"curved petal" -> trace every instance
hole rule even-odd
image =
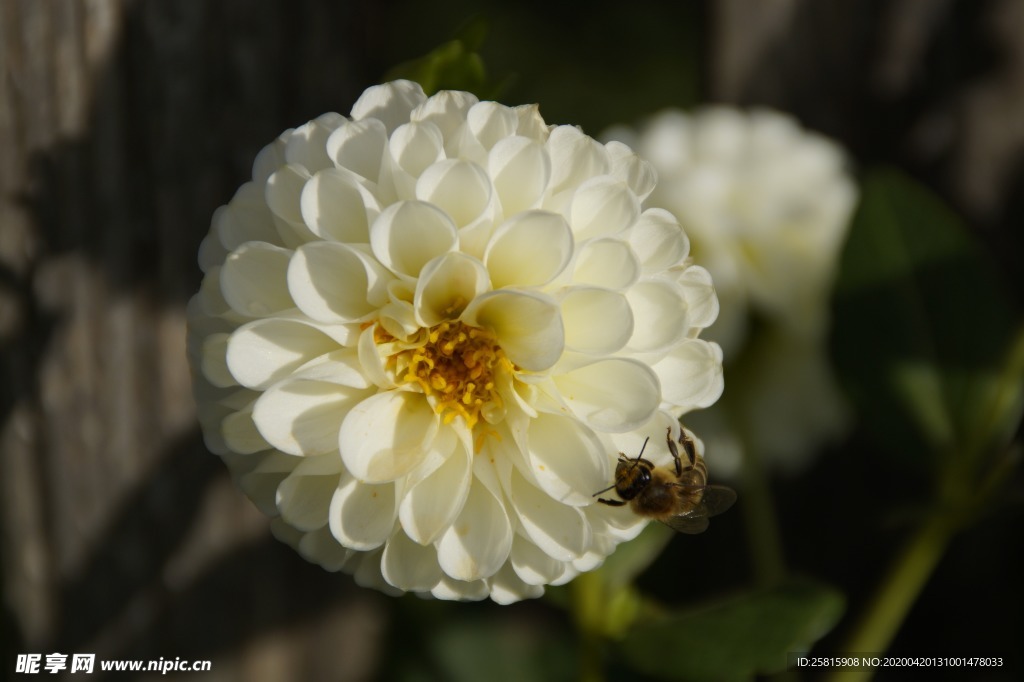
[[[541,596],[545,592],[542,585],[531,585],[520,579],[510,564],[506,563],[502,568],[487,581],[489,586],[491,600],[500,605],[506,605]]]
[[[677,280],[682,287],[687,306],[687,318],[690,328],[703,329],[709,327],[717,318],[720,310],[719,301],[710,273],[701,266],[691,265],[684,270]]]
[[[204,377],[212,384],[217,387],[223,388],[238,385],[228,368],[226,358],[229,335],[225,333],[214,333],[206,337],[202,342],[200,358],[200,369]]]
[[[374,549],[381,546],[393,532],[397,511],[395,484],[368,484],[344,475],[333,495],[329,511],[329,524],[332,535],[342,544],[353,549],[364,551]]]
[[[518,125],[518,116],[514,110],[504,105],[491,101],[484,101],[476,104],[469,109],[466,119],[469,130],[485,150],[489,150],[500,140],[514,134]]]
[[[380,177],[382,159],[387,143],[387,131],[384,124],[376,118],[347,122],[332,132],[326,143],[326,152],[338,167],[347,169],[373,182],[377,182]]]
[[[284,158],[287,163],[300,165],[312,173],[331,166],[332,162],[326,151],[326,143],[331,133],[346,120],[338,113],[330,112],[322,115],[293,130],[286,143],[284,153]]]
[[[487,597],[489,593],[489,587],[483,579],[469,582],[453,579],[446,575],[431,591],[431,595],[437,599],[465,601],[478,601]]]
[[[458,242],[458,235],[456,227],[449,216],[436,206],[422,201],[404,201],[393,204],[383,211],[370,228],[370,242],[373,253],[382,264],[397,274],[412,278],[417,277],[425,264],[437,256],[456,249]]]
[[[551,161],[551,179],[549,183],[549,194],[554,198],[563,191],[574,189],[589,178],[607,173],[610,168],[610,161],[605,147],[585,134],[577,126],[561,125],[552,129],[545,144]]]
[[[566,349],[593,355],[609,355],[623,348],[633,334],[634,326],[632,311],[626,298],[620,293],[601,288],[583,287],[572,287],[561,300],[561,309],[565,332]]]
[[[444,141],[440,130],[430,122],[410,122],[399,126],[392,134],[388,142],[387,152],[395,167],[412,178],[417,178],[427,169],[435,163],[444,159]]]
[[[288,292],[287,281],[287,267],[292,251],[262,242],[246,242],[228,255],[220,273],[220,288],[225,300],[232,309],[242,315],[260,317],[272,315],[296,306]]]
[[[514,541],[510,556],[510,564],[520,579],[527,584],[534,585],[543,585],[550,584],[560,576],[564,570],[563,563],[553,558],[531,541],[517,535]]]
[[[554,378],[555,383],[575,413],[591,428],[604,432],[625,432],[636,428],[651,418],[661,402],[661,387],[658,377],[646,364],[627,358],[608,358],[590,364]]]
[[[415,185],[415,195],[417,199],[429,202],[443,210],[459,228],[468,225],[484,213],[491,200],[493,189],[490,179],[484,170],[472,162],[456,159],[448,159],[433,164],[420,175]]]
[[[641,202],[649,196],[657,184],[657,174],[652,165],[635,154],[631,148],[619,141],[611,141],[605,145],[611,162],[610,175],[624,181],[627,185],[637,196]]]
[[[523,532],[547,555],[560,561],[570,561],[579,557],[587,550],[591,541],[591,530],[580,509],[557,502],[546,493],[525,480],[518,471],[512,471],[510,494],[512,506],[517,513]]]
[[[412,539],[421,544],[430,544],[452,525],[465,504],[472,480],[471,455],[461,444],[456,444],[441,466],[410,489],[402,499],[399,510],[399,518],[405,531]]]
[[[628,233],[628,239],[644,270],[649,273],[656,273],[682,263],[689,253],[689,241],[675,217],[665,209],[653,208],[643,212],[634,226]]]
[[[472,581],[489,577],[495,573],[507,559],[511,549],[513,534],[510,522],[504,507],[484,485],[472,484],[463,508],[453,524],[449,527],[437,542],[438,559],[443,571],[452,578],[463,581]]]
[[[212,220],[211,230],[226,250],[231,251],[248,241],[261,241],[281,246],[280,236],[274,226],[273,215],[267,206],[263,186],[253,182],[247,182],[240,187],[227,205],[217,210]]]
[[[640,214],[640,203],[637,197],[624,182],[610,176],[599,176],[584,182],[576,191],[571,202],[569,221],[578,239],[584,239],[617,234],[635,223]]]
[[[530,371],[540,371],[551,367],[561,355],[564,347],[564,331],[558,306],[550,297],[529,292],[509,290],[500,290],[486,293],[476,298],[467,308],[462,317],[463,321],[470,325],[490,329],[496,334],[500,345],[510,360],[521,368]]]
[[[517,214],[500,225],[492,236],[484,254],[484,260],[495,288],[518,285],[526,287],[546,285],[565,269],[573,255],[574,241],[570,227],[561,215],[545,211],[535,210]]]
[[[351,559],[355,555],[355,551],[344,547],[331,535],[329,527],[323,527],[304,535],[296,547],[296,551],[305,559],[320,566],[331,573],[342,569]]]
[[[617,239],[608,238],[589,241],[580,248],[573,275],[573,282],[581,284],[590,284],[610,289],[623,289],[635,283],[639,277],[641,269],[636,256],[629,244]]]
[[[229,338],[226,358],[228,367],[238,383],[249,388],[263,390],[314,358],[339,348],[339,344],[328,335],[307,324],[298,321],[278,318],[269,318],[248,323],[237,330]]]
[[[450,140],[465,120],[467,111],[480,100],[474,95],[464,91],[442,90],[432,95],[410,113],[410,121],[428,121],[436,125],[441,131],[446,141]]]
[[[408,80],[397,80],[373,86],[365,90],[352,107],[351,115],[354,120],[373,118],[380,120],[386,127],[389,132],[394,130],[400,123],[409,120],[410,112],[426,100],[426,96],[419,84]]]
[[[654,352],[668,349],[686,338],[688,330],[686,312],[686,300],[679,285],[668,280],[647,280],[639,283],[630,288],[626,294],[634,315],[634,333],[629,342],[628,347],[637,352]]]
[[[278,485],[276,496],[277,506],[283,519],[292,526],[303,531],[314,531],[327,525],[331,503],[339,481],[339,473],[308,474],[297,469]]]
[[[282,381],[270,387],[256,402],[253,409],[253,419],[261,434],[274,447],[289,454],[298,455],[318,455],[336,450],[342,421],[351,409],[368,397],[368,389],[356,389],[338,384],[311,380],[298,379]]]
[[[221,431],[226,445],[234,452],[241,454],[250,454],[271,449],[270,445],[263,437],[256,426],[253,417],[253,410],[251,406],[230,414],[222,420]]]
[[[549,496],[566,505],[583,506],[593,503],[592,493],[606,487],[612,479],[611,463],[612,457],[592,430],[572,417],[542,413],[529,422],[527,438],[527,457],[530,468],[530,473],[537,483]]]
[[[300,199],[300,209],[304,221],[311,231],[321,238],[346,243],[369,243],[369,226],[380,212],[380,207],[375,196],[358,181],[353,173],[343,169],[332,168],[319,171],[304,185]]]
[[[381,562],[381,568],[384,579],[390,584],[402,590],[422,592],[430,590],[439,583],[443,576],[437,557],[437,551],[432,545],[424,546],[416,543],[399,529],[388,541],[385,547]]]
[[[498,141],[488,154],[487,168],[500,201],[505,216],[511,216],[519,212],[539,206],[542,197],[547,187],[551,174],[551,162],[543,143],[538,140],[516,135]]]
[[[423,327],[432,327],[447,319],[457,318],[465,308],[466,304],[490,288],[490,282],[487,270],[477,259],[459,252],[449,252],[427,263],[422,270],[418,279],[413,303],[417,319]]]
[[[387,301],[387,285],[394,277],[373,258],[348,245],[331,242],[312,242],[297,249],[291,259],[287,273],[287,286],[298,308],[312,319],[329,324],[340,324],[363,321]]]
[[[351,409],[341,425],[339,446],[344,463],[354,477],[372,483],[394,480],[406,474],[422,462],[438,430],[439,419],[422,394],[404,391],[387,391],[372,396]]]
[[[686,342],[652,367],[660,378],[663,388],[663,400],[685,412],[694,409],[707,407],[713,404],[720,396],[724,387],[721,349],[717,344],[699,339],[694,339]]]

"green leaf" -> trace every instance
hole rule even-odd
[[[755,675],[780,671],[787,666],[787,654],[802,654],[836,624],[844,608],[844,600],[836,590],[808,581],[793,580],[773,588],[756,591],[703,607],[672,614],[653,622],[635,626],[622,643],[620,656],[642,673],[665,679],[708,680],[744,680]]]
[[[486,23],[481,19],[470,23],[460,31],[457,38],[441,45],[421,57],[398,64],[385,74],[385,80],[406,79],[418,82],[428,95],[444,89],[470,91],[484,98],[496,97],[505,84],[489,85],[483,60],[479,54],[487,30]]]
[[[1016,316],[1003,295],[993,267],[960,220],[933,194],[898,171],[884,170],[869,174],[863,184],[863,197],[844,250],[835,298],[834,347],[837,367],[864,422],[891,455],[933,471],[944,461],[938,455],[975,459],[993,434],[979,434],[976,404],[998,372],[1014,330]]]

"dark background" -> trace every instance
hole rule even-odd
[[[386,598],[308,564],[269,536],[265,521],[233,487],[220,461],[205,452],[194,418],[184,353],[184,306],[200,281],[195,255],[212,213],[248,176],[255,153],[283,130],[330,110],[346,113],[363,88],[378,82],[389,68],[450,40],[474,17],[489,27],[481,55],[506,104],[538,102],[548,123],[578,123],[592,136],[615,122],[633,122],[661,107],[716,102],[776,107],[846,146],[859,173],[882,164],[899,167],[932,189],[965,218],[1014,301],[1022,301],[1024,189],[1024,0],[766,0],[589,2],[393,2],[309,0],[91,0],[0,0],[0,455],[3,671],[11,675],[17,652],[93,652],[103,658],[207,658],[215,661],[209,680],[472,679],[465,666],[477,637],[500,637],[504,675],[541,670],[552,680],[574,677],[568,618],[546,600],[505,608]],[[849,614],[856,614],[906,534],[927,482],[889,461],[875,434],[862,427],[800,476],[775,482],[789,569],[833,584],[848,596]],[[955,539],[893,645],[893,655],[1005,656],[1009,668],[959,679],[1008,679],[1024,674],[1024,612],[1021,481],[1018,474],[1006,503]],[[699,601],[750,583],[741,515],[726,515],[704,536],[676,539],[640,583],[668,604]],[[849,619],[819,645],[822,653],[835,645]]]

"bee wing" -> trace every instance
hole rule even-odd
[[[709,518],[720,514],[728,510],[735,502],[737,498],[735,491],[728,487],[716,485],[704,486],[700,503],[692,510],[665,520],[664,523],[678,532],[690,534],[698,534],[705,531],[709,525]]]
[[[664,523],[675,531],[688,534],[698,534],[703,532],[708,528],[709,524],[708,517],[704,515],[693,515],[690,513],[669,518]]]

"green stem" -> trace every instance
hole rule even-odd
[[[786,571],[778,522],[767,476],[762,464],[749,446],[745,444],[743,463],[743,495],[741,503],[748,532],[753,560],[755,579],[760,586],[771,586],[779,583],[785,577]]]
[[[911,539],[909,543],[897,557],[881,584],[873,599],[853,630],[852,634],[841,651],[847,655],[861,655],[880,656],[886,651],[906,616],[927,582],[944,552],[955,530],[947,515],[939,513],[930,517]],[[854,672],[836,672],[825,679],[837,682],[853,682],[870,679],[874,673],[873,669]]]
[[[602,578],[596,570],[579,575],[569,585],[573,618],[579,639],[579,678],[581,682],[603,682],[605,678],[604,673],[604,638],[602,630],[607,599]]]

